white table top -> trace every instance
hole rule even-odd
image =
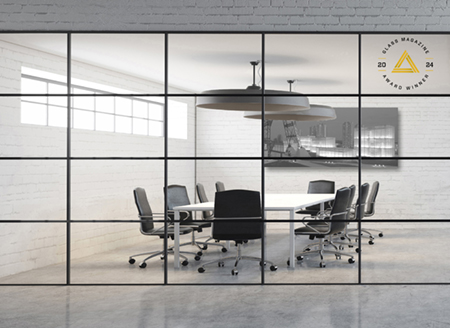
[[[293,210],[295,211],[305,207],[329,201],[333,200],[336,194],[265,194],[265,211],[289,211]],[[207,203],[202,203],[180,206],[174,207],[174,211],[210,211],[214,210],[214,202],[205,202]]]

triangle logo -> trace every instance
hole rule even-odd
[[[392,72],[393,73],[419,73],[419,71],[411,58],[406,50],[404,52],[395,66]],[[405,60],[408,62],[410,67],[408,68],[401,68],[402,65]]]

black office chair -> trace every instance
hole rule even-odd
[[[241,255],[241,246],[244,240],[261,239],[263,232],[263,225],[261,209],[260,193],[256,191],[244,190],[227,190],[229,191],[216,192],[214,212],[215,219],[213,227],[213,238],[220,240],[232,240],[236,242],[237,248],[237,254],[233,257],[228,257],[205,263],[197,271],[201,273],[205,272],[205,266],[214,263],[218,263],[219,267],[223,267],[226,260],[235,260],[235,265],[231,272],[233,276],[238,274],[237,265],[242,260],[247,260],[258,261],[262,267],[270,263],[270,270],[274,271],[278,269],[272,262],[266,261],[262,263],[262,258],[245,256]]]
[[[195,231],[199,232],[199,233],[203,231],[203,228],[211,227],[211,222],[207,222],[193,221],[192,212],[188,211],[184,212],[180,212],[180,227],[191,227],[194,231],[191,242],[187,243],[180,244],[180,246],[191,245],[197,246],[201,250],[197,253],[199,256],[203,255],[202,251],[207,249],[207,242],[196,241],[195,236]],[[169,185],[167,188],[167,203],[169,214],[168,214],[171,219],[174,220],[174,216],[173,209],[178,206],[187,205],[191,205],[188,195],[186,187],[181,185]]]
[[[153,213],[147,198],[145,190],[142,188],[136,188],[133,192],[136,205],[138,210],[138,214],[141,221],[140,226],[140,231],[143,235],[150,236],[157,236],[163,240],[165,237],[164,226],[156,228],[153,221],[155,217],[165,218],[163,213]],[[135,264],[135,257],[140,256],[148,255],[139,265],[140,268],[146,268],[146,261],[161,254],[161,259],[164,259],[164,249],[159,251],[155,251],[136,254],[129,257],[129,264]],[[196,261],[200,260],[200,256],[192,252],[180,252],[180,256],[184,260],[180,263],[184,266],[188,265],[188,260],[186,256],[182,255],[181,253],[190,254],[194,255]],[[180,227],[180,235],[188,234],[193,232],[193,229],[188,227]],[[174,226],[167,226],[167,234],[169,238],[174,239]],[[167,254],[174,254],[173,246],[167,248]]]
[[[202,203],[209,202],[208,198],[207,198],[205,190],[203,184],[199,183],[197,183],[196,188],[197,194],[200,202]],[[210,243],[209,241],[214,239],[210,237],[205,241],[203,249],[207,249],[208,245],[221,247],[222,252],[227,252],[227,248],[223,245],[219,243]],[[202,214],[202,218],[205,220],[213,220],[214,218],[214,213],[211,211],[203,211]]]
[[[304,251],[296,255],[297,260],[300,261],[304,259],[304,256],[312,254],[317,254],[321,257],[320,267],[325,267],[323,255],[327,253],[336,255],[336,259],[341,259],[341,256],[349,256],[348,263],[354,263],[355,261],[353,255],[339,251],[335,245],[335,250],[325,250],[323,240],[327,238],[331,240],[332,235],[344,230],[347,223],[345,220],[347,219],[348,211],[348,204],[351,193],[350,189],[348,187],[339,189],[336,193],[335,199],[329,215],[324,218],[321,223],[312,225],[307,222],[303,222],[305,226],[295,229],[295,235],[304,235],[313,236],[319,239],[318,249]],[[312,217],[306,217],[302,220],[309,219],[315,219]]]
[[[224,191],[226,190],[223,182],[219,181],[218,180],[215,184],[216,190],[218,192]]]
[[[368,183],[364,183],[361,187],[360,194],[356,202],[352,207],[350,214],[350,220],[359,220],[364,218],[366,211],[367,199],[369,192],[370,186]],[[348,229],[348,237],[356,237],[355,241],[358,242],[359,236],[355,234],[351,234],[351,232],[357,232],[359,229]],[[371,245],[374,245],[373,236],[369,235],[368,237],[369,239],[368,243]],[[356,248],[356,252],[359,252],[359,248]],[[361,207],[358,212],[359,203]],[[364,237],[362,233],[361,236]]]
[[[368,197],[366,205],[366,209],[364,213],[364,217],[370,217],[374,215],[375,213],[375,204],[376,198],[378,194],[379,188],[379,183],[380,182],[376,181],[372,184],[372,188]],[[363,234],[362,236],[366,238],[370,238],[373,242],[374,238],[374,234],[371,232],[377,232],[379,237],[383,237],[383,232],[379,230],[371,229],[360,229]]]
[[[335,182],[327,180],[317,180],[313,181],[309,181],[308,188],[307,194],[316,194],[320,193],[320,194],[324,193],[324,194],[328,193],[332,194],[335,193]],[[298,214],[317,215],[320,210],[320,204],[307,207],[306,208],[296,212]],[[325,210],[332,206],[332,202],[325,204]]]

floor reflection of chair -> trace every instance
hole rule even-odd
[[[325,264],[323,256],[325,254],[334,254],[337,259],[341,259],[341,256],[349,256],[348,263],[354,263],[355,261],[353,255],[339,251],[336,245],[329,243],[329,245],[333,246],[335,250],[330,250],[324,249],[324,238],[331,240],[332,235],[344,231],[348,212],[348,204],[351,193],[350,188],[341,188],[336,193],[335,199],[329,215],[320,220],[320,225],[316,219],[314,222],[316,224],[309,224],[308,222],[304,222],[304,227],[302,227],[295,229],[295,235],[303,235],[312,236],[320,240],[317,245],[317,249],[311,249],[307,251],[304,251],[296,255],[297,260],[299,261],[303,260],[305,255],[318,254],[320,257],[320,267],[325,267]],[[309,220],[314,220],[316,217],[310,217]]]
[[[142,188],[137,188],[133,191],[135,202],[138,210],[140,221],[140,231],[143,235],[150,236],[156,236],[162,239],[165,239],[165,231],[164,226],[156,228],[153,221],[155,217],[160,217],[163,221],[164,217],[164,213],[153,213],[147,198],[145,190]],[[129,264],[135,264],[135,257],[148,255],[140,264],[139,268],[146,268],[146,261],[159,255],[164,259],[164,250],[160,250],[158,251],[146,252],[133,255],[129,257]],[[200,260],[200,256],[192,252],[180,252],[180,257],[184,260],[180,263],[184,266],[188,265],[188,260],[186,256],[182,255],[181,253],[194,255],[195,260]],[[193,233],[193,229],[188,227],[180,227],[180,235]],[[174,230],[173,226],[167,226],[167,236],[173,240],[174,238]],[[173,246],[167,248],[167,254],[174,254]]]
[[[265,266],[270,263],[270,270],[274,271],[278,269],[272,262],[266,261],[264,263],[260,257],[245,256],[241,254],[241,246],[244,240],[262,239],[263,225],[261,209],[260,193],[256,191],[244,190],[227,190],[229,191],[217,192],[215,197],[214,210],[215,219],[213,227],[213,238],[220,240],[231,240],[236,242],[237,250],[236,256],[232,256],[211,261],[203,264],[197,271],[201,273],[205,272],[205,266],[213,263],[217,263],[219,267],[223,267],[226,260],[235,260],[234,268],[231,271],[232,275],[238,275],[238,265],[241,260],[247,260],[258,261],[260,266]]]

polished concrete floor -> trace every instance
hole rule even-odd
[[[198,327],[243,327],[314,327],[373,328],[377,327],[446,328],[450,327],[450,315],[448,309],[448,301],[450,294],[450,286],[256,286],[117,286],[25,287],[1,286],[0,323],[1,328],[34,327],[93,327],[97,328],[108,327]]]
[[[362,247],[361,272],[362,285],[236,285],[240,283],[261,283],[261,276],[258,263],[243,262],[238,276],[232,276],[230,261],[222,268],[212,264],[203,275],[196,271],[202,263],[229,254],[222,254],[219,248],[209,248],[199,263],[191,259],[189,265],[178,270],[173,269],[173,261],[169,261],[168,282],[175,285],[161,286],[0,286],[0,327],[234,327],[409,327],[431,328],[450,327],[450,313],[447,308],[450,295],[450,276],[449,241],[446,235],[447,227],[438,226],[430,227],[384,229],[385,237],[375,239],[375,245],[368,245],[365,239]],[[163,283],[163,261],[156,259],[148,262],[147,268],[141,270],[137,264],[128,264],[128,255],[160,247],[160,241],[153,239],[146,243],[71,261],[71,279],[74,284]],[[326,257],[327,268],[319,268],[317,257],[308,257],[292,270],[286,264],[288,246],[285,231],[270,229],[267,238],[267,254],[279,267],[276,272],[265,271],[265,281],[269,283],[358,283],[358,261],[350,265],[346,259],[336,260],[332,254]],[[0,284],[65,283],[65,264],[59,264],[2,278]],[[261,243],[253,241],[243,246],[245,255],[259,255]],[[297,251],[310,241],[304,237],[297,237]],[[219,286],[200,286],[178,285],[178,283],[197,284],[211,283],[226,284]],[[429,283],[445,283],[440,285],[403,285],[407,283]],[[395,283],[399,285],[370,285],[370,283]],[[352,249],[345,249],[357,255]]]

